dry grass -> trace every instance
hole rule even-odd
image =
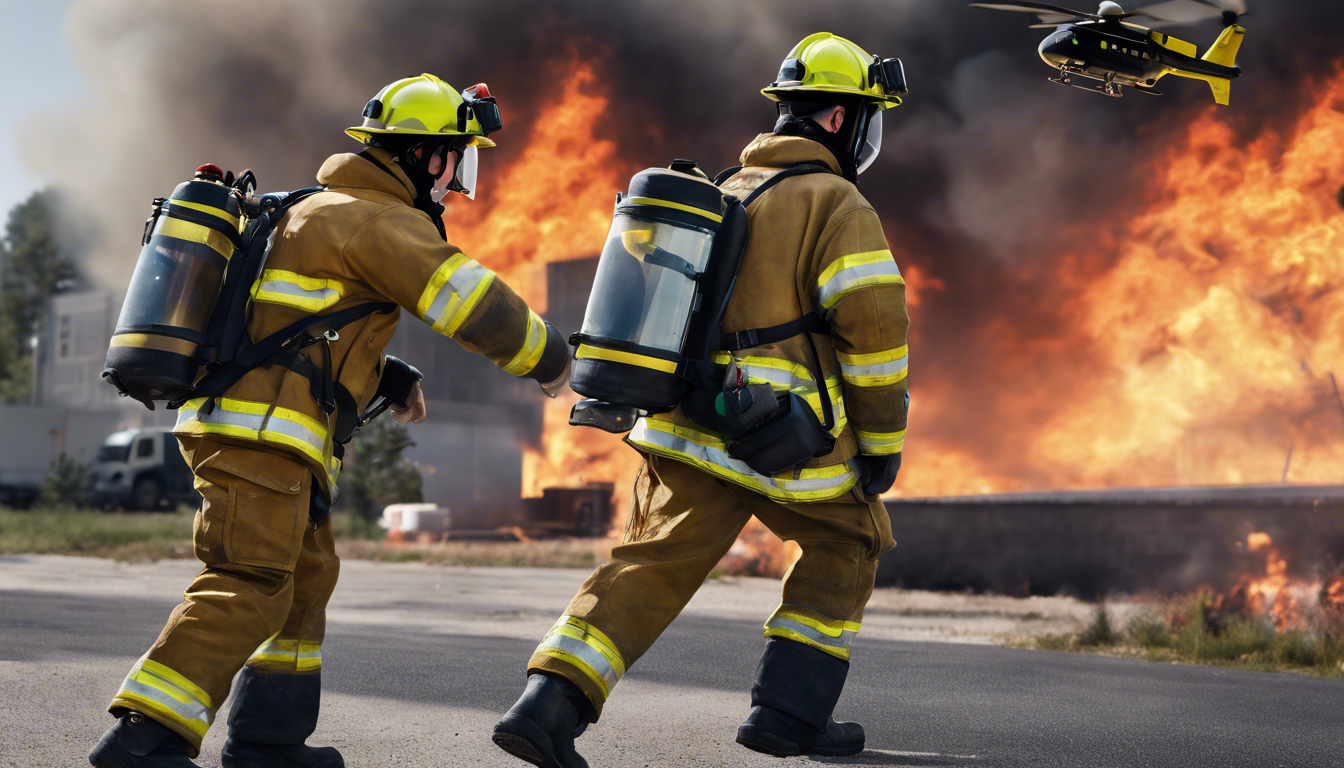
[[[192,512],[154,513],[112,513],[81,509],[37,509],[17,511],[0,508],[0,554],[60,554],[110,558],[123,561],[148,561],[192,556],[191,542],[193,517]]]
[[[1329,677],[1344,677],[1344,617],[1322,614],[1309,628],[1277,631],[1268,619],[1219,616],[1210,612],[1208,595],[1199,595],[1175,606],[1136,613],[1120,630],[1114,629],[1106,608],[1099,608],[1090,623],[1080,632],[1042,635],[1018,644],[1044,650],[1083,652],[1142,658],[1159,662],[1179,662],[1270,671],[1289,671]]]

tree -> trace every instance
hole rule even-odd
[[[92,480],[88,467],[78,462],[66,454],[62,452],[52,466],[42,484],[39,494],[39,503],[44,506],[83,506]]]
[[[41,322],[51,296],[79,285],[79,273],[74,259],[58,245],[57,199],[54,192],[47,190],[36,193],[10,210],[3,241],[0,245],[0,402],[25,402],[31,400],[32,358],[33,350],[28,341],[41,331]]]
[[[406,427],[388,418],[381,418],[372,422],[358,433],[352,442],[347,457],[350,466],[341,474],[340,483],[344,497],[356,513],[367,520],[375,519],[387,504],[423,501],[422,479],[414,463],[401,455],[404,450],[415,445]]]

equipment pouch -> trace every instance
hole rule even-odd
[[[730,457],[744,461],[755,473],[769,477],[777,475],[811,458],[830,453],[835,445],[835,438],[824,430],[812,407],[796,393],[776,393],[777,409],[765,422],[758,425],[736,441],[727,443],[727,451]]]

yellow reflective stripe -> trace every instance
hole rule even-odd
[[[897,348],[876,353],[858,354],[837,353],[845,381],[850,384],[862,387],[888,386],[906,380],[908,373],[908,346],[902,346]]]
[[[862,453],[869,455],[892,455],[903,451],[906,434],[906,429],[890,433],[868,432],[855,430],[854,433]]]
[[[163,215],[158,220],[152,235],[167,237],[204,244],[217,252],[226,260],[230,259],[234,251],[234,247],[227,237],[214,229],[193,223]]]
[[[297,410],[272,406],[267,403],[217,397],[215,408],[209,415],[203,415],[198,411],[207,398],[196,398],[186,402],[179,410],[174,433],[195,435],[212,434],[277,443],[296,448],[327,469],[328,477],[334,484],[341,463],[329,454],[329,430],[322,422]]]
[[[576,359],[599,359],[652,369],[668,373],[675,373],[678,367],[676,362],[672,361],[629,352],[590,346],[581,344],[576,353]]]
[[[639,420],[625,440],[632,445],[646,451],[688,463],[708,473],[751,489],[777,501],[823,501],[839,497],[848,491],[857,480],[851,462],[829,466],[791,471],[775,477],[765,477],[754,472],[743,462],[727,455],[725,442],[713,434],[673,424],[656,416]]]
[[[313,312],[319,312],[339,302],[344,293],[344,286],[339,280],[314,278],[283,270],[265,270],[253,285],[251,294],[254,301],[273,303]]]
[[[768,637],[782,637],[803,643],[845,660],[849,660],[853,642],[861,626],[858,622],[820,618],[820,614],[795,606],[785,605],[780,606],[764,624],[764,634]]]
[[[198,346],[195,342],[155,333],[124,333],[111,336],[109,347],[132,347],[173,353],[189,357],[194,357]]]
[[[230,225],[237,231],[242,232],[243,228],[243,223],[240,217],[234,215],[223,209],[214,206],[171,198],[167,202],[171,211],[171,207],[178,206],[202,212],[219,218]]]
[[[905,283],[889,249],[855,254],[842,257],[828,265],[817,278],[818,303],[824,308],[830,308],[847,296],[863,288],[880,285],[901,285]]]
[[[321,643],[291,639],[283,639],[273,636],[260,646],[249,659],[249,663],[262,662],[292,665],[299,671],[308,671],[321,668]]]
[[[145,658],[141,665],[143,669],[161,678],[179,688],[188,695],[201,703],[208,708],[213,706],[212,700],[206,691],[182,675],[162,664]]]
[[[837,352],[837,357],[842,364],[854,366],[862,366],[880,364],[898,360],[908,356],[908,345],[873,353],[859,354],[853,354]]]
[[[563,615],[545,636],[537,648],[534,654],[560,659],[575,666],[593,681],[601,690],[605,698],[625,673],[626,666],[619,651],[609,638],[594,626],[573,616]]]
[[[130,670],[114,700],[114,704],[129,706],[166,721],[178,724],[197,736],[204,736],[212,721],[214,713],[211,698],[198,686],[168,667],[143,658]]]
[[[647,205],[665,207],[686,212],[706,218],[717,223],[722,223],[722,216],[702,209],[670,201],[652,198],[638,197],[627,197],[622,199],[621,204]]]
[[[494,273],[459,252],[446,260],[434,273],[417,303],[417,315],[442,335],[453,336],[470,316],[495,279]]]
[[[541,358],[544,351],[547,338],[547,331],[543,320],[533,311],[529,310],[528,322],[523,344],[517,353],[508,364],[504,366],[503,370],[516,376],[522,376],[533,370]]]

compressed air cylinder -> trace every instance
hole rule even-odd
[[[125,394],[143,402],[168,399],[190,388],[199,376],[204,358],[199,349],[208,342],[207,335],[229,262],[236,253],[243,221],[238,191],[222,183],[222,172],[214,165],[201,166],[193,180],[179,184],[170,197],[158,204],[147,228],[147,235],[112,339],[103,376]]]

